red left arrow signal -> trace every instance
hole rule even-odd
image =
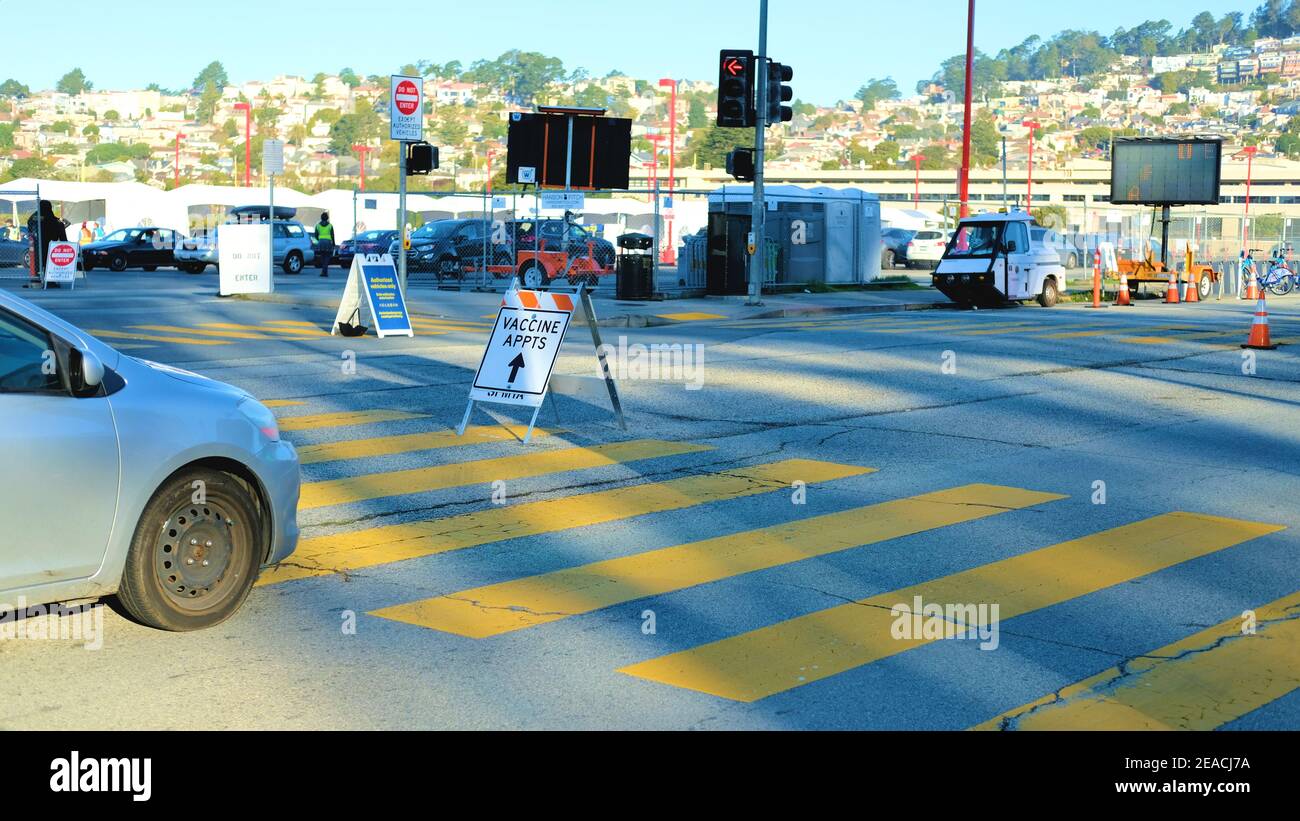
[[[738,76],[744,71],[745,67],[743,62],[734,58],[728,58],[723,65],[723,69],[732,76]]]

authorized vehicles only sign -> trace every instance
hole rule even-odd
[[[551,373],[572,317],[573,303],[567,296],[524,291],[519,291],[501,308],[470,393],[471,400],[476,401],[539,407],[544,399]]]

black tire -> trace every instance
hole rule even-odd
[[[1212,280],[1210,274],[1202,272],[1197,284],[1198,295],[1201,300],[1206,300],[1210,298],[1212,291]]]
[[[301,274],[304,267],[304,258],[301,252],[295,250],[288,253],[283,261],[282,266],[284,273],[291,275],[296,275]]]
[[[192,263],[184,263],[179,266],[183,272],[193,275],[202,274],[206,268],[206,264],[190,262]]]
[[[128,260],[124,254],[118,253],[113,256],[109,264],[110,269],[115,272],[124,272],[128,266]]]
[[[546,285],[548,281],[544,267],[541,264],[529,261],[523,264],[518,271],[518,279],[520,287],[526,289],[535,289]]]
[[[1042,307],[1049,308],[1054,307],[1059,301],[1059,293],[1056,280],[1052,277],[1047,277],[1044,282],[1042,291],[1038,297],[1037,300]]]
[[[450,256],[442,256],[434,264],[433,268],[436,280],[440,282],[448,279],[453,280],[459,280],[461,277],[461,272],[456,259]]]
[[[191,468],[175,474],[158,489],[140,517],[129,551],[116,598],[130,615],[145,625],[169,631],[189,631],[210,627],[230,618],[242,605],[257,578],[264,542],[257,498],[245,483],[232,475],[204,468]],[[195,503],[196,483],[202,482],[203,502]]]
[[[1077,255],[1072,253],[1068,256],[1066,268],[1071,270],[1078,267],[1079,263]]]
[[[22,267],[29,272],[32,270],[32,251],[30,248],[24,253]]]
[[[885,270],[893,270],[895,266],[895,255],[893,251],[886,251],[883,260],[884,264],[883,266]]]

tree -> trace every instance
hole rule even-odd
[[[513,100],[526,104],[532,102],[552,84],[564,78],[566,74],[561,59],[534,52],[525,52],[515,49],[504,53],[494,60],[478,60],[463,77],[468,80],[486,84],[506,91]]]
[[[200,123],[208,124],[212,123],[219,103],[221,99],[221,94],[214,81],[209,80],[204,87],[197,106],[195,116]]]
[[[991,112],[983,108],[976,117],[971,129],[971,140],[973,160],[976,167],[990,167],[996,164],[1001,156],[1001,135],[997,127],[996,121]]]
[[[952,166],[952,156],[945,146],[938,144],[932,144],[924,147],[920,152],[927,158],[920,163],[921,170],[949,170]]]
[[[5,123],[0,123],[0,150],[8,150],[14,148],[15,144],[14,137],[15,126]]]
[[[27,178],[51,178],[54,169],[42,159],[33,157],[14,160],[7,171],[4,181]]]
[[[93,84],[86,77],[83,71],[79,68],[74,68],[58,80],[55,91],[74,96],[93,89]]]
[[[452,109],[444,107],[442,115],[434,127],[433,132],[441,145],[448,148],[458,147],[463,144],[468,135],[468,129],[462,118]]]
[[[687,124],[688,128],[693,130],[703,128],[708,125],[708,119],[706,107],[704,100],[699,95],[693,95],[688,103],[687,120]]]
[[[4,97],[22,99],[30,96],[30,91],[29,87],[12,78],[0,83],[0,97]]]
[[[215,86],[219,93],[229,84],[229,79],[222,63],[218,61],[213,61],[206,66],[195,78],[191,86],[192,91],[206,90],[209,83]]]
[[[356,89],[361,83],[361,79],[352,68],[343,68],[339,74],[340,81],[351,89]]]
[[[754,144],[754,129],[743,129],[723,128],[712,125],[699,131],[693,132],[685,153],[685,160],[696,167],[720,168],[725,167],[726,157],[736,147],[752,148]]]
[[[891,76],[881,79],[871,79],[856,92],[855,98],[862,101],[864,111],[872,110],[879,101],[897,99],[901,96],[897,84]]]
[[[353,112],[338,117],[331,126],[329,152],[337,156],[347,156],[351,151],[353,145],[371,141],[380,135],[381,121],[373,106],[368,100],[361,98],[356,101]]]

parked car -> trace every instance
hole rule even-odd
[[[885,250],[882,259],[882,268],[891,269],[898,264],[908,265],[908,244],[917,232],[907,229],[890,227],[883,230],[881,235]]]
[[[1091,265],[1091,258],[1086,235],[1072,232],[1062,233],[1041,227],[1034,227],[1030,230],[1032,243],[1047,244],[1057,252],[1060,264],[1068,270]]]
[[[23,227],[18,229],[19,239],[12,238],[8,231],[0,231],[0,267],[12,267],[16,266],[31,269],[31,241],[27,228]]]
[[[304,267],[315,260],[314,246],[306,229],[300,222],[289,220],[278,220],[272,225],[273,239],[273,264],[279,264],[286,274],[300,274]],[[208,265],[219,266],[219,252],[218,243],[220,226],[204,232],[196,232],[195,236],[181,241],[173,252],[178,269],[193,274],[202,273]]]
[[[177,264],[173,253],[177,243],[183,239],[180,234],[170,229],[150,227],[137,227],[114,231],[101,240],[84,245],[81,249],[82,263],[86,272],[98,268],[106,268],[119,273],[130,267],[139,267],[146,271],[153,271],[160,267],[173,267]]]
[[[293,445],[281,439],[276,420],[268,409],[243,390],[189,372],[128,356],[25,300],[0,291],[0,450],[17,469],[0,471],[0,529],[22,537],[0,539],[0,601],[59,602],[114,594],[128,613],[146,625],[178,632],[211,626],[233,615],[245,600],[262,567],[290,556],[298,540],[299,460]]]
[[[480,219],[433,220],[410,234],[411,247],[407,252],[408,275],[433,274],[437,280],[460,279],[466,271],[477,270],[483,262],[485,237],[490,264],[507,265],[512,257],[510,249],[501,243],[493,244],[485,232],[492,225]],[[392,233],[388,251],[397,260],[399,253],[397,231]]]
[[[373,230],[364,232],[351,239],[342,241],[336,248],[333,262],[344,267],[350,267],[355,255],[382,254],[389,252],[392,243],[398,236],[398,230]]]
[[[906,245],[907,255],[906,264],[908,268],[920,267],[935,268],[942,257],[952,233],[931,229],[924,229],[916,232]]]

